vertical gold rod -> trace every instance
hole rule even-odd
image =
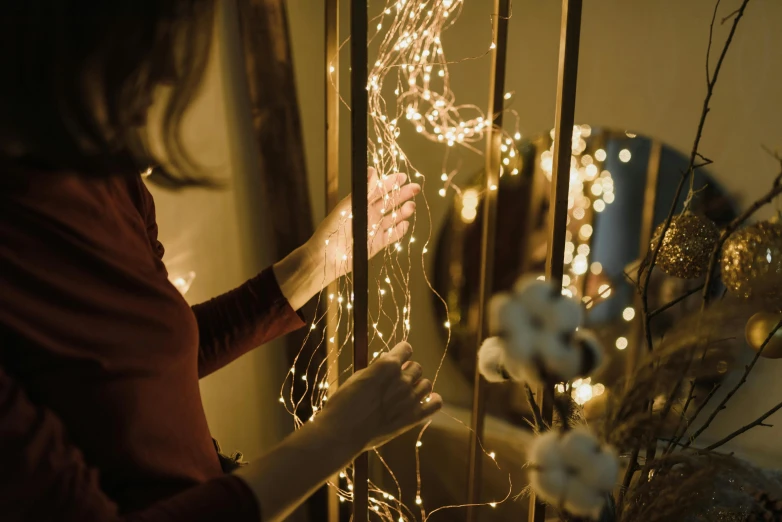
[[[368,268],[367,223],[368,219],[367,142],[368,134],[367,123],[368,100],[366,87],[367,81],[367,0],[351,0],[350,16],[351,36],[351,125],[351,176],[352,210],[354,303],[353,311],[354,323],[353,368],[354,372],[367,367],[368,361]],[[368,522],[368,453],[362,453],[353,463],[354,484],[353,499],[353,522]]]
[[[652,237],[656,202],[662,146],[661,142],[657,140],[652,140],[648,161],[640,235],[639,257],[645,255],[649,248]],[[637,313],[633,325],[630,345],[628,351],[626,365],[626,373],[628,377],[634,372],[645,344],[643,329],[643,322],[641,300],[641,295],[635,292],[634,306]]]
[[[326,216],[334,209],[338,202],[339,162],[339,97],[338,93],[339,77],[339,0],[325,0],[325,47],[325,113],[325,210]],[[326,343],[326,361],[329,374],[336,376],[329,384],[329,393],[333,394],[339,385],[338,336],[338,320],[339,310],[329,305],[327,313],[326,339],[334,339],[334,343]],[[331,487],[327,489],[327,502],[328,522],[339,522],[340,505],[336,489]],[[327,294],[332,295],[339,293],[339,281],[334,281],[327,287]],[[334,485],[339,484],[339,477],[337,473],[329,479]]]
[[[549,220],[550,232],[548,246],[546,268],[546,278],[557,287],[562,285],[564,251],[567,221],[572,133],[575,107],[582,4],[582,0],[563,0],[560,33],[560,47],[555,115],[555,132]],[[539,405],[544,423],[551,424],[553,417],[554,390],[549,386],[538,386],[536,394],[536,399]],[[546,518],[546,506],[532,494],[530,500],[528,520],[532,522],[544,522]]]
[[[507,46],[507,33],[510,4],[510,0],[495,0],[493,22],[494,52],[489,79],[489,93],[488,108],[492,125],[486,128],[485,179],[482,224],[482,233],[477,334],[478,348],[482,341],[488,334],[487,310],[493,287],[493,277],[497,204],[497,196],[501,166],[500,159]],[[484,384],[476,363],[474,379],[474,387],[469,448],[469,456],[467,512],[467,522],[475,522],[478,518],[478,507],[473,505],[479,502],[482,486],[481,452],[479,442],[483,432],[485,411]]]

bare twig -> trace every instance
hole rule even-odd
[[[716,3],[710,28],[706,59],[707,81],[707,91],[696,133],[687,170],[683,173],[676,190],[670,209],[651,255],[642,286],[641,298],[643,313],[643,323],[648,351],[653,350],[652,335],[649,322],[648,295],[651,277],[658,255],[667,232],[670,228],[678,202],[687,179],[693,175],[696,158],[699,157],[698,149],[707,116],[710,111],[709,104],[726,55],[749,0],[744,0],[738,10],[713,72],[710,76],[709,63],[714,24],[717,8],[720,4],[719,0]],[[641,280],[641,271],[637,278]]]
[[[727,403],[746,381],[749,374],[762,354],[765,348],[775,334],[782,326],[782,320],[780,320],[771,331],[758,350],[749,365],[747,365],[741,378],[737,384],[729,392],[712,412],[705,422],[688,440],[684,445],[685,448],[689,446],[706,430],[717,415],[725,408]]]
[[[721,19],[721,24],[723,24],[723,25],[730,19],[738,14],[739,10],[735,10],[726,16]]]
[[[703,287],[703,285],[699,285],[673,300],[666,304],[661,306],[649,313],[650,320],[651,319],[663,312],[674,306],[688,297],[700,291]]]
[[[546,428],[541,415],[540,409],[535,399],[531,387],[526,382],[524,385],[526,397],[528,403],[532,411],[535,423],[536,430],[541,434]]]
[[[774,180],[772,187],[767,194],[757,200],[740,215],[733,220],[722,232],[712,251],[703,287],[702,302],[702,310],[705,308],[709,300],[710,287],[713,283],[718,259],[722,247],[732,233],[753,215],[759,209],[770,202],[776,197],[782,193],[782,171]]]
[[[766,424],[763,421],[781,408],[782,408],[782,401],[754,421],[735,431],[719,441],[712,444],[705,449],[710,451],[722,446],[734,438],[757,426],[772,427],[774,425]]]
[[[694,413],[684,424],[684,430],[680,433],[678,433],[679,428],[684,418],[683,414],[680,420],[674,433],[674,445],[678,445],[686,433],[690,426],[699,415],[714,395],[720,388],[722,384],[718,383],[712,387],[712,389],[701,404],[696,409]],[[693,380],[690,393],[687,399],[688,401],[692,400],[694,391],[695,382]],[[672,445],[669,445],[664,454],[670,453],[673,449]]]

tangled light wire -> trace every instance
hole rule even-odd
[[[488,118],[476,105],[456,105],[441,39],[443,31],[452,25],[461,13],[464,0],[386,0],[384,7],[370,22],[375,31],[368,45],[380,40],[376,60],[370,70],[367,83],[370,129],[367,147],[368,159],[377,171],[377,186],[380,190],[389,176],[404,174],[408,180],[417,177],[424,189],[426,176],[414,168],[397,141],[407,127],[431,141],[446,146],[439,194],[444,197],[449,186],[459,192],[452,179],[458,170],[447,172],[448,151],[456,145],[482,155],[474,144],[485,139],[485,132],[492,124],[493,117]],[[330,329],[328,311],[316,316],[297,356],[283,383],[279,400],[293,417],[295,428],[315,419],[327,400],[330,386],[338,380],[338,368],[328,366],[329,359],[336,360],[352,340],[353,279],[349,275],[338,279],[336,294],[319,294],[319,310],[322,299],[334,313]],[[382,231],[376,224],[368,232],[371,252],[374,242],[391,245],[379,255],[381,265],[375,282],[376,300],[369,312],[371,324],[369,344],[374,349],[372,360],[410,335],[412,316],[410,278],[415,242],[416,217],[412,220],[408,238],[393,238],[394,226]],[[442,506],[426,513],[423,504],[419,453],[428,422],[419,431],[415,446],[416,482],[415,508],[402,503],[401,487],[390,466],[378,451],[374,453],[397,487],[394,495],[369,482],[369,512],[385,522],[425,521],[437,512],[466,505]],[[339,225],[326,242],[325,252],[334,258],[334,269],[349,268],[352,247],[348,241],[352,215],[343,212]],[[293,392],[296,369],[311,336],[316,336],[317,346],[309,356],[302,376],[306,390],[297,398]],[[353,501],[352,472],[349,468],[339,474],[339,482],[328,484],[336,490],[340,501]],[[383,197],[382,212],[395,220],[401,186],[396,184]],[[426,284],[448,312],[446,302],[434,289],[426,273],[424,258],[431,239],[430,225],[419,255]],[[446,320],[447,340],[432,383],[434,388],[446,355],[451,336],[451,324]],[[519,153],[509,134],[495,126],[504,139],[503,150],[515,155]],[[330,356],[315,365],[314,356],[325,344]],[[509,498],[512,488],[509,474],[509,489],[504,499],[479,504],[493,507]],[[392,87],[394,96],[390,105],[382,95]],[[427,218],[431,225],[430,207],[423,189]],[[495,454],[482,450],[500,470]],[[327,331],[346,332],[342,335],[327,338]],[[482,56],[488,55],[495,46],[493,39]],[[333,83],[335,68],[329,63],[330,78]],[[313,371],[315,385],[310,389],[309,380]],[[516,129],[514,140],[522,138]],[[469,429],[462,421],[451,418]]]

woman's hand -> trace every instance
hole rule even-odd
[[[421,377],[421,366],[411,361],[412,349],[408,343],[401,343],[377,359],[367,368],[357,372],[345,382],[329,400],[324,410],[311,422],[307,422],[272,450],[256,461],[236,471],[234,475],[245,481],[256,496],[265,521],[282,522],[299,505],[333,474],[344,467],[361,452],[380,445],[426,419],[442,407],[442,400],[439,395],[431,393],[431,384]]]
[[[412,349],[408,343],[402,341],[387,353],[380,356],[367,368],[354,373],[329,400],[325,408],[315,421],[329,425],[340,432],[358,436],[367,449],[379,446],[403,433],[441,409],[443,399],[432,391],[431,381],[422,378],[422,369],[419,363],[411,361]]]
[[[339,203],[317,228],[312,237],[301,247],[274,266],[274,271],[283,293],[294,309],[298,309],[330,282],[352,271],[352,220],[351,197],[349,196]],[[384,179],[379,179],[374,168],[368,168],[368,252],[371,257],[402,238],[410,228],[409,220],[415,212],[415,204],[412,200],[422,189],[417,183],[406,183],[407,176],[401,173],[388,176]]]

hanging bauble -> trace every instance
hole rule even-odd
[[[782,314],[777,313],[759,312],[750,317],[746,325],[745,332],[746,339],[751,348],[758,351],[779,322],[782,320]],[[764,357],[774,359],[782,358],[782,327],[774,333],[760,355]]]
[[[657,266],[665,273],[671,276],[686,279],[695,279],[703,275],[707,267],[715,244],[719,237],[719,231],[716,225],[709,219],[701,215],[686,212],[673,218],[662,242],[656,262]],[[661,236],[664,225],[662,222],[654,232],[651,248],[656,248],[656,239]]]
[[[755,224],[734,232],[723,245],[721,264],[722,280],[730,292],[740,297],[752,297],[771,298],[779,296],[782,292],[780,285],[782,281],[782,224],[765,221]]]

